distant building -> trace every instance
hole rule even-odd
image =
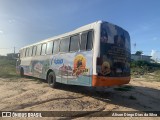
[[[8,59],[17,59],[19,57],[19,53],[8,53],[7,56]]]
[[[135,61],[142,60],[146,61],[151,62],[151,57],[153,56],[142,55],[138,55],[132,54],[131,56],[131,60]]]

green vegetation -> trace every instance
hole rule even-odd
[[[160,70],[157,70],[151,73],[149,73],[143,76],[144,77],[146,81],[151,81],[152,82],[153,81],[160,82]]]
[[[136,51],[135,55],[142,55],[143,53],[143,51]]]
[[[158,63],[152,63],[145,61],[132,61],[131,64],[131,73],[132,77],[138,77],[143,76],[143,77],[147,79],[145,80],[151,80],[152,77],[152,80],[157,81],[159,81],[160,83],[160,64]]]
[[[160,64],[156,63],[152,63],[145,61],[132,61],[131,64],[131,73],[134,74],[138,74],[142,75],[146,73],[149,73],[154,72],[158,70],[160,70]]]
[[[16,78],[20,76],[16,74],[16,60],[10,60],[6,58],[0,58],[0,77],[3,78]]]
[[[156,79],[156,81],[160,82],[160,70],[156,70],[158,71],[155,71],[155,76],[154,76]]]
[[[160,69],[160,64],[158,63],[152,63],[142,60],[138,60],[140,61],[132,61],[131,64],[131,68],[135,67],[139,67],[146,66],[150,68],[150,69],[153,68]]]

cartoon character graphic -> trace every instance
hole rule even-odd
[[[104,75],[110,74],[111,71],[109,62],[105,61],[105,63],[104,61],[101,67],[101,74]]]
[[[74,69],[80,68],[84,69],[86,66],[86,58],[81,54],[80,54],[76,56],[74,60]]]
[[[78,76],[83,74],[87,74],[89,71],[86,67],[86,58],[81,54],[80,54],[76,56],[74,60],[74,65],[73,72],[73,76]]]
[[[82,65],[82,59],[79,59],[77,63],[77,68],[81,67]]]

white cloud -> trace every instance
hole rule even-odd
[[[156,50],[152,50],[151,53],[151,55],[153,58],[156,54]]]
[[[1,29],[0,32],[0,34],[3,34],[4,33]]]
[[[159,51],[155,50],[153,50],[152,49],[151,54],[152,57],[150,58],[158,62],[160,61],[160,55]]]

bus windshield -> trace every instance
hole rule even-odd
[[[98,58],[97,63],[97,72],[99,76],[119,77],[123,77],[130,76],[130,38],[128,32],[117,26],[106,22],[107,23],[102,23],[101,27],[100,46],[100,58]]]

